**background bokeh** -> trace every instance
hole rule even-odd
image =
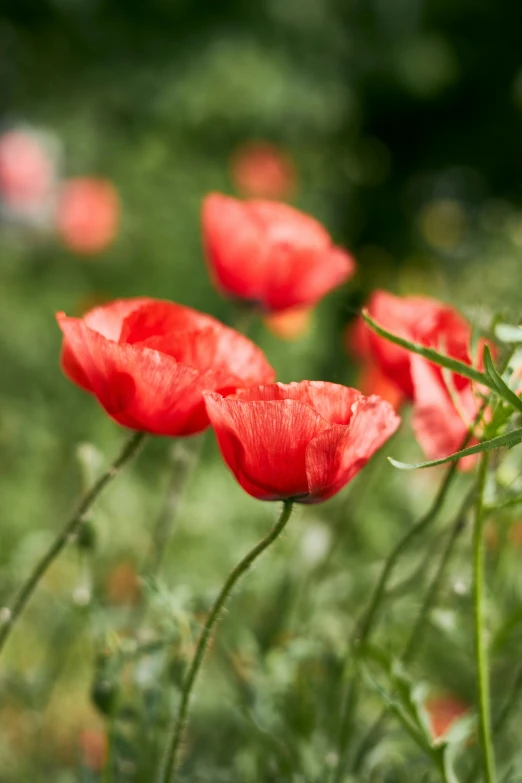
[[[355,384],[357,369],[345,349],[343,331],[370,290],[380,285],[400,293],[426,293],[452,301],[478,323],[487,323],[492,311],[518,312],[522,255],[522,5],[514,0],[257,0],[147,0],[3,0],[0,9],[0,130],[39,133],[52,152],[57,180],[93,176],[113,183],[122,211],[113,242],[94,254],[72,250],[56,227],[54,201],[44,213],[15,213],[4,203],[0,216],[0,602],[6,602],[61,524],[82,487],[117,451],[124,435],[92,400],[64,379],[59,368],[60,334],[53,317],[59,309],[76,316],[98,302],[121,296],[146,295],[173,299],[235,323],[238,313],[212,289],[202,256],[199,215],[201,199],[208,191],[242,192],[234,162],[246,145],[259,141],[273,145],[289,161],[291,185],[283,197],[323,221],[337,243],[350,247],[358,262],[358,275],[316,308],[308,331],[293,341],[282,340],[259,321],[249,327],[283,381],[315,378]],[[275,509],[244,496],[220,462],[210,433],[203,438],[201,460],[184,491],[174,536],[156,582],[144,587],[137,578],[172,470],[172,443],[151,439],[138,461],[104,496],[93,515],[94,542],[70,549],[49,574],[12,639],[0,676],[0,781],[95,781],[107,723],[89,692],[107,680],[99,652],[120,650],[121,639],[136,633],[127,616],[140,590],[148,595],[150,634],[181,634],[213,596],[225,573],[272,519]],[[287,538],[251,576],[227,616],[199,698],[188,753],[187,782],[317,781],[334,743],[337,683],[347,635],[385,556],[401,531],[427,506],[439,474],[399,476],[381,458],[343,494],[323,507],[298,512]],[[120,757],[119,780],[151,781],[150,759],[154,757],[169,696],[166,682],[176,683],[187,651],[182,645],[119,667],[113,677],[123,688],[119,706],[128,712],[112,722]],[[470,638],[454,617],[469,605],[465,554],[455,560],[455,584],[431,630],[432,641],[448,636],[418,662],[418,675],[469,704],[474,692],[468,659]],[[393,738],[374,760],[377,781],[409,781],[418,757]],[[390,648],[404,634],[415,607],[405,602],[385,621],[384,639]],[[394,455],[416,458],[420,455],[406,428],[394,442]],[[414,573],[426,553],[415,551],[402,576]],[[375,695],[368,695],[363,710],[373,715]],[[505,601],[517,601],[516,583]],[[147,750],[135,756],[137,737]],[[289,747],[277,745],[282,731]]]

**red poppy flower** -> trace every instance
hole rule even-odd
[[[445,371],[427,360],[380,337],[367,328],[366,347],[369,356],[389,379],[399,387],[407,398],[413,401],[413,430],[428,459],[436,459],[457,451],[461,446],[466,434],[478,411],[479,404],[471,381],[463,376]],[[415,342],[431,347],[471,366],[471,326],[456,310],[435,300],[425,297],[398,297],[384,291],[376,291],[370,299],[368,310],[373,319],[389,331]],[[472,459],[463,461],[463,468],[474,463]],[[364,339],[359,344],[364,347]]]
[[[365,397],[356,390],[332,383],[303,381],[286,385],[280,383],[240,390],[228,397],[215,393],[204,393],[207,409],[223,458],[242,487],[251,495],[262,500],[293,500],[303,503],[316,503],[331,497],[350,481],[398,427],[399,419],[389,404],[375,396]]]
[[[204,199],[202,216],[204,244],[211,272],[217,286],[224,294],[251,302],[268,312],[279,311],[299,306],[312,306],[331,290],[352,276],[356,264],[347,252],[333,245],[327,232],[318,221],[285,204],[260,200],[242,201],[219,194],[211,194]]]
[[[345,339],[347,351],[355,356],[362,364],[358,377],[357,386],[364,395],[375,394],[390,403],[397,412],[406,399],[403,391],[381,368],[370,352],[370,331],[361,317],[352,322],[345,331]]]
[[[203,430],[209,423],[202,395],[203,390],[232,391],[239,387],[273,381],[274,373],[262,351],[249,340],[210,316],[174,303],[142,298],[115,301],[92,310],[82,318],[70,318],[59,312],[57,319],[64,336],[62,359],[63,369],[70,379],[94,395],[111,417],[124,426],[160,435],[190,435]]]
[[[57,223],[59,232],[65,245],[74,252],[88,254],[100,252],[110,245],[116,236],[120,214],[120,204],[117,192],[112,184],[108,180],[93,178],[77,178],[70,180],[63,186],[58,205]]]
[[[295,188],[296,176],[293,164],[289,157],[284,152],[274,145],[260,141],[253,141],[242,146],[234,154],[231,162],[232,176],[237,189],[245,196],[258,198],[281,199],[287,198]]]

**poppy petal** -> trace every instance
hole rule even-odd
[[[112,418],[127,427],[163,435],[177,435],[183,428],[187,419],[200,400],[202,391],[198,372],[176,362],[173,358],[154,350],[113,342],[90,328],[82,320],[58,315],[58,321],[69,347],[89,384],[89,388]]]
[[[214,193],[207,196],[203,202],[202,217],[203,241],[211,273],[218,288],[227,294],[254,302],[259,301],[266,272],[266,256],[262,250],[259,226],[244,204],[236,199]]]
[[[370,458],[398,428],[400,420],[388,403],[376,396],[361,397],[353,403],[353,413],[349,426],[337,425],[320,434],[311,441],[306,451],[306,466],[312,502],[322,501],[332,496],[354,477]]]
[[[329,427],[328,423],[308,406],[292,399],[248,402],[237,399],[223,398],[220,394],[206,393],[205,397],[208,415],[214,428],[223,458],[242,486],[255,497],[265,500],[283,499],[308,495],[308,482],[305,463],[306,448],[310,440]]]
[[[412,426],[417,440],[428,460],[438,459],[458,451],[461,447],[467,431],[467,427],[443,383],[441,376],[432,364],[419,356],[412,356],[411,364],[414,389],[414,401]],[[475,456],[460,462],[464,468],[475,464]],[[465,403],[465,409],[469,409],[469,399]],[[468,414],[469,410],[464,410],[460,412]]]

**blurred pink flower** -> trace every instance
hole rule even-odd
[[[48,150],[38,135],[24,130],[11,130],[0,136],[0,194],[2,199],[9,208],[15,211],[23,212],[34,209],[46,201],[53,189],[55,180],[54,162]]]
[[[84,177],[68,180],[63,184],[58,206],[57,223],[58,230],[64,244],[74,252],[82,254],[91,254],[103,251],[112,243],[116,236],[120,217],[120,203],[117,191],[111,182],[105,179]]]
[[[241,195],[249,197],[273,199],[284,199],[293,194],[296,188],[297,175],[292,160],[285,152],[274,145],[261,141],[251,141],[238,148],[231,158],[231,172],[235,187]]]

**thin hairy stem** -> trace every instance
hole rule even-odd
[[[27,580],[18,593],[11,606],[3,608],[0,613],[2,625],[0,629],[0,654],[3,649],[12,630],[43,576],[64,548],[78,533],[84,521],[86,515],[103,490],[127,463],[136,455],[145,437],[142,432],[133,433],[124,446],[120,454],[105,473],[98,480],[84,496],[75,512],[66,524],[49,549],[37,564]]]
[[[173,447],[171,455],[172,472],[168,484],[167,490],[154,527],[151,540],[151,547],[141,572],[147,577],[153,576],[159,571],[166,549],[171,537],[177,514],[179,510],[180,502],[185,485],[199,460],[204,435],[201,435],[191,449],[185,440],[178,440]]]
[[[485,783],[495,783],[496,779],[493,744],[492,739],[490,704],[490,690],[488,666],[488,649],[484,629],[484,524],[485,520],[484,507],[484,495],[489,463],[489,456],[487,452],[482,454],[479,470],[479,481],[473,542],[473,586],[474,608],[475,651],[479,720],[479,736],[483,759],[483,767]]]
[[[187,720],[191,697],[198,674],[200,670],[209,641],[223,608],[235,585],[255,561],[278,537],[284,529],[290,517],[293,505],[292,501],[286,501],[284,505],[280,517],[269,533],[246,555],[232,571],[225,582],[209,614],[198,641],[195,652],[184,682],[178,712],[170,733],[167,748],[160,773],[159,780],[163,783],[172,783],[175,779],[179,751],[185,726]]]

